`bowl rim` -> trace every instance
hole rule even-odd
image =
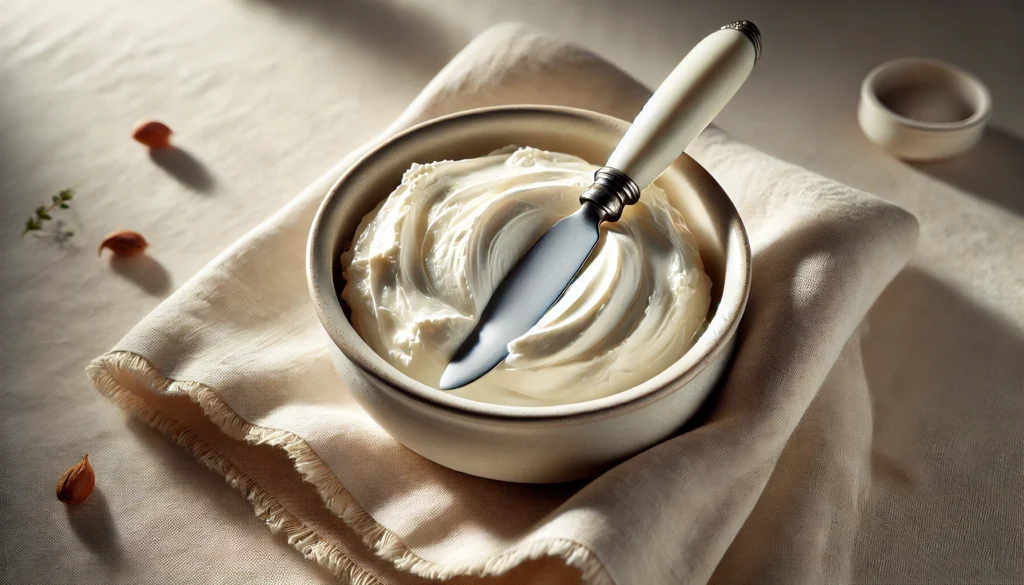
[[[991,114],[992,106],[991,94],[983,82],[973,74],[962,68],[938,59],[915,57],[904,57],[884,62],[872,69],[864,78],[861,85],[861,99],[868,104],[880,115],[888,119],[890,125],[900,126],[932,134],[943,134],[965,131],[986,123]],[[905,71],[927,70],[943,72],[959,80],[976,94],[978,104],[972,104],[973,112],[964,119],[947,122],[931,122],[908,117],[897,112],[884,103],[880,98],[878,85],[883,76],[895,74]],[[937,90],[953,92],[949,86],[943,86]]]
[[[701,181],[717,189],[715,205],[728,215],[728,240],[738,239],[740,253],[735,261],[740,263],[738,292],[727,299],[725,286],[715,315],[697,340],[683,356],[646,382],[602,398],[563,405],[513,406],[482,402],[453,395],[415,380],[401,372],[376,353],[356,332],[344,314],[334,279],[332,250],[337,237],[324,227],[326,219],[336,213],[347,183],[377,161],[388,157],[390,152],[421,134],[446,125],[459,125],[483,117],[529,115],[569,116],[586,122],[625,130],[630,124],[618,118],[584,109],[561,106],[522,104],[478,108],[456,112],[419,123],[382,141],[371,148],[345,171],[328,191],[313,218],[306,249],[306,272],[308,288],[321,325],[344,356],[363,372],[378,381],[375,388],[447,413],[484,420],[526,423],[558,420],[564,423],[575,423],[622,414],[645,406],[668,396],[704,371],[723,352],[729,349],[749,297],[751,274],[751,252],[746,230],[735,206],[715,179],[701,165],[684,153],[672,164],[681,173],[697,173]]]

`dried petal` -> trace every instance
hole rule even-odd
[[[138,124],[133,131],[132,137],[137,141],[150,148],[165,148],[170,146],[170,138],[172,131],[168,126],[158,121],[143,121]]]
[[[115,255],[122,256],[127,256],[140,254],[148,247],[148,243],[142,235],[129,229],[110,233],[101,243],[98,249],[99,256],[104,248],[110,249]]]
[[[57,483],[56,492],[58,499],[68,504],[78,504],[85,501],[93,491],[95,484],[95,473],[88,460],[87,453],[82,460],[67,470]]]

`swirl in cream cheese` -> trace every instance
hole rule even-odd
[[[412,165],[396,190],[360,223],[352,247],[341,256],[346,284],[341,297],[350,305],[353,327],[378,355],[412,378],[435,387],[452,354],[474,326],[493,291],[515,261],[555,222],[579,209],[579,194],[591,184],[596,167],[574,156],[535,149],[511,147],[480,158]],[[510,405],[547,405],[579,402],[614,394],[652,378],[686,353],[709,310],[711,281],[703,271],[696,240],[662,190],[653,185],[643,190],[639,203],[627,207],[620,221],[601,224],[599,243],[579,276],[537,325],[509,344],[510,354],[500,366],[477,381],[453,392],[473,400]]]

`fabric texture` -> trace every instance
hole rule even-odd
[[[416,583],[422,579],[488,577],[497,582],[564,582],[570,577],[597,584],[729,582],[840,582],[848,580],[859,515],[870,483],[872,415],[860,350],[861,319],[911,255],[917,238],[917,221],[899,207],[765,155],[710,127],[688,150],[723,186],[736,203],[749,231],[753,253],[753,285],[732,365],[719,390],[688,431],[643,452],[590,482],[540,486],[509,484],[467,476],[424,460],[390,438],[356,405],[326,355],[326,340],[309,300],[303,271],[306,236],[314,213],[326,190],[361,153],[353,152],[280,211],[235,244],[171,296],[88,369],[96,387],[122,407],[166,433],[243,492],[261,518],[306,556],[353,583]],[[589,52],[519,26],[503,25],[482,34],[448,64],[380,138],[445,113],[489,105],[527,103],[569,105],[632,119],[650,92],[624,73]]]

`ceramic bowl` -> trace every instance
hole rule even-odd
[[[349,245],[360,220],[396,187],[410,164],[481,156],[511,144],[574,154],[601,166],[628,127],[627,122],[592,112],[562,107],[514,106],[467,111],[426,122],[386,141],[364,156],[331,188],[314,218],[307,249],[307,279],[316,311],[331,340],[331,354],[345,388],[383,429],[411,450],[446,467],[485,478],[534,483],[567,481],[594,476],[632,455],[675,434],[698,409],[725,369],[735,342],[735,333],[748,298],[751,265],[748,238],[736,209],[716,181],[696,162],[684,154],[657,180],[699,240],[699,251],[713,285],[709,325],[686,355],[661,372],[653,372],[649,381],[608,397],[568,405],[533,407],[496,405],[457,397],[409,378],[376,354],[360,337],[347,319],[339,294],[343,286],[339,257]]]
[[[862,83],[857,121],[868,138],[898,158],[915,161],[939,160],[959,155],[974,147],[980,140],[991,112],[991,100],[988,90],[977,78],[961,69],[943,62],[931,59],[906,58],[884,63],[870,72]]]

